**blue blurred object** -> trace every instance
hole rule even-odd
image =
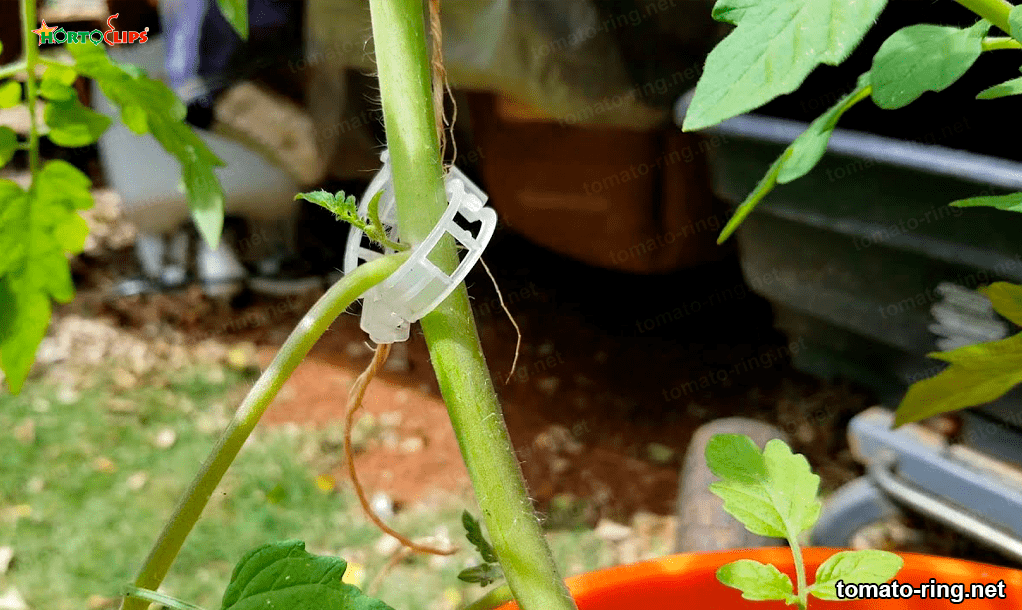
[[[221,13],[213,0],[174,0],[160,3],[160,15],[167,42],[166,67],[170,85],[187,106],[189,122],[200,127],[208,127],[212,119],[214,101],[217,95],[232,84],[242,80],[261,68],[268,67],[281,60],[281,49],[291,48],[289,56],[300,57],[300,16],[297,3],[278,0],[249,0],[249,41],[243,41]]]

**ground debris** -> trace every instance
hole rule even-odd
[[[621,542],[632,536],[632,528],[622,524],[617,523],[608,519],[604,518],[600,520],[595,529],[595,534],[600,538],[608,542]]]
[[[0,610],[28,610],[29,607],[19,592],[18,589],[12,586],[2,594],[0,594]]]

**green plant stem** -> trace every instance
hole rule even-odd
[[[35,72],[35,68],[39,60],[38,44],[31,44],[38,41],[38,37],[34,36],[32,31],[36,23],[36,9],[35,0],[21,0],[21,11],[24,63],[24,68],[26,73],[27,93],[26,98],[29,115],[29,167],[33,180],[31,188],[35,189],[34,178],[37,173],[39,162],[39,137],[36,120],[37,79]]]
[[[511,590],[523,610],[575,610],[575,606],[559,574],[526,491],[525,484],[485,362],[465,288],[462,283],[438,308],[420,320],[442,394],[493,545]],[[432,105],[430,63],[426,46],[422,0],[370,0],[375,50],[388,145],[394,181],[401,240],[415,247],[425,238],[447,206]],[[459,264],[453,240],[448,236],[431,252],[430,260],[449,274]]]
[[[961,5],[983,18],[989,21],[1006,33],[1010,33],[1009,16],[1012,6],[1007,0],[955,0]]]
[[[467,606],[461,610],[492,610],[514,599],[508,586],[504,584],[488,592],[486,595]]]
[[[212,494],[255,426],[282,386],[319,338],[339,315],[367,290],[384,280],[408,258],[408,253],[397,253],[363,264],[337,282],[317,301],[292,332],[271,363],[251,389],[228,426],[182,498],[146,560],[133,585],[142,589],[157,590]],[[122,606],[124,610],[144,610],[150,602],[128,597]]]
[[[805,610],[808,602],[808,589],[804,562],[800,546],[796,536],[792,536],[787,539],[793,556],[797,579],[797,594],[799,606],[801,610]]]
[[[158,603],[165,607],[175,610],[205,610],[199,606],[182,601],[156,591],[152,591],[132,586],[127,586],[124,591],[124,595],[154,603]]]
[[[1022,49],[1022,43],[1009,37],[987,37],[982,40],[982,51],[1007,50],[1013,50]]]
[[[7,78],[25,70],[27,65],[24,59],[1,66],[0,67],[0,78]]]

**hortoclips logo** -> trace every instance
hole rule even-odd
[[[38,35],[38,46],[45,44],[86,43],[90,41],[97,46],[104,42],[110,46],[121,44],[144,43],[148,41],[148,26],[142,31],[117,31],[111,22],[120,16],[118,12],[107,19],[108,28],[105,32],[98,29],[91,31],[79,31],[75,32],[65,31],[63,27],[49,27],[43,19],[40,28],[31,32]]]

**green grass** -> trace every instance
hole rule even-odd
[[[44,382],[29,383],[21,396],[0,395],[0,546],[13,546],[16,558],[8,573],[0,577],[0,592],[15,585],[32,609],[75,610],[87,609],[89,597],[114,597],[122,585],[130,581],[179,496],[253,379],[230,369],[208,366],[152,376],[131,389],[121,389],[103,372],[89,379],[92,388],[69,395]],[[211,501],[161,589],[169,595],[215,610],[235,562],[249,549],[273,540],[302,539],[311,552],[337,554],[350,562],[349,572],[361,572],[360,587],[368,584],[388,560],[373,548],[382,535],[366,520],[344,481],[338,487],[343,491],[325,492],[316,486],[316,476],[339,458],[322,448],[331,446],[327,433],[291,428],[257,430]],[[483,589],[457,581],[457,573],[477,560],[463,536],[459,515],[464,507],[475,513],[477,507],[452,499],[441,506],[404,510],[392,521],[395,528],[414,537],[432,535],[442,526],[463,550],[448,561],[415,556],[392,568],[381,582],[377,595],[398,610],[453,608],[482,596]],[[568,574],[608,566],[614,555],[589,530],[551,533],[551,543],[559,563]],[[155,438],[166,429],[174,430],[176,442],[168,448],[157,448]],[[139,489],[131,489],[130,480],[143,472],[147,482]]]

